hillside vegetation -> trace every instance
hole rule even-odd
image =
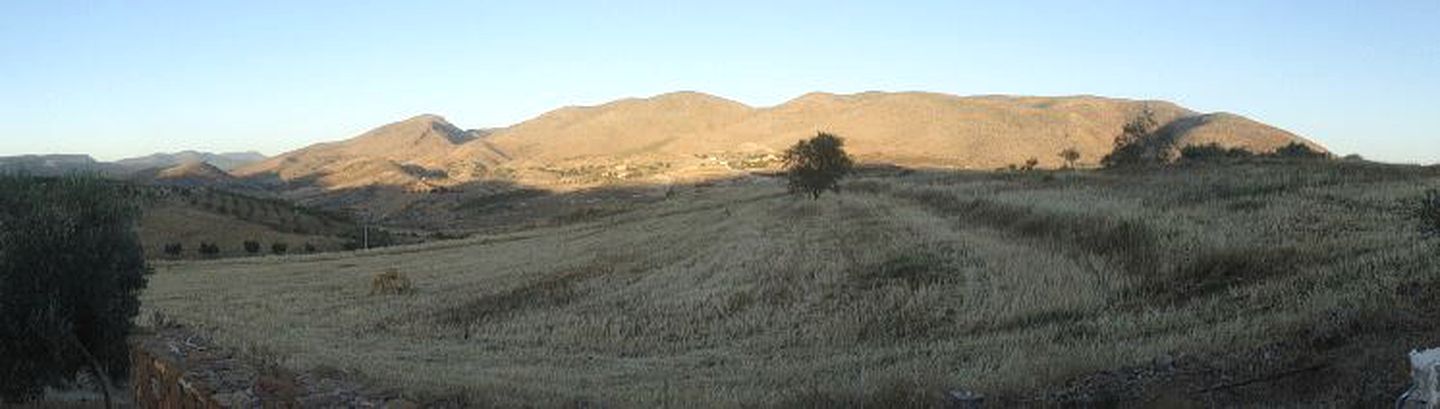
[[[219,341],[296,370],[362,380],[420,400],[444,397],[480,405],[660,407],[665,406],[932,406],[944,390],[967,389],[1011,405],[1066,402],[1231,405],[1379,406],[1389,404],[1407,381],[1403,353],[1440,340],[1440,261],[1435,240],[1423,241],[1408,206],[1428,187],[1440,185],[1438,169],[1357,163],[1260,161],[1223,166],[1195,165],[1143,171],[981,173],[932,171],[863,176],[842,186],[843,193],[813,201],[787,195],[780,181],[760,178],[728,185],[696,186],[623,214],[464,240],[363,252],[160,264],[143,305],[212,333]],[[405,295],[370,295],[372,276],[392,269],[404,274],[415,288]]]
[[[315,252],[342,250],[357,239],[359,225],[343,214],[306,208],[280,199],[258,197],[220,189],[177,186],[153,186],[133,185],[132,190],[144,198],[138,232],[148,258],[184,259],[248,256],[243,246],[244,241],[264,242],[267,251],[273,243],[286,243],[287,251],[306,252],[308,243]],[[215,244],[219,251],[213,254],[201,254],[200,243]],[[178,254],[166,253],[165,248],[177,244],[182,248]]]

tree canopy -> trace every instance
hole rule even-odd
[[[799,141],[784,152],[783,161],[789,188],[792,193],[806,193],[816,200],[826,190],[839,192],[838,182],[853,171],[854,162],[843,149],[844,140],[835,135],[820,131],[815,137]]]
[[[64,385],[84,368],[110,378],[123,377],[128,369],[128,349],[125,341],[139,307],[138,293],[146,284],[144,260],[141,245],[133,229],[138,209],[130,203],[123,186],[94,177],[72,176],[53,179],[0,174],[0,401],[11,403],[27,401],[39,397],[44,387]]]

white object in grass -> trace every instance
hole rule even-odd
[[[1440,378],[1436,378],[1440,371],[1440,348],[1421,351],[1414,351],[1410,353],[1412,384],[1412,391],[1409,396],[1409,402],[1420,403],[1422,408],[1440,408]]]

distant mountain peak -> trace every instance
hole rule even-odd
[[[422,123],[433,124],[438,123],[449,124],[449,122],[441,115],[429,113],[423,113],[411,117],[401,121],[403,123]]]
[[[135,170],[150,168],[167,168],[186,163],[199,162],[207,163],[223,170],[227,170],[265,160],[265,156],[254,151],[222,153],[218,154],[193,150],[184,150],[172,153],[157,153],[141,157],[122,159],[114,163]]]

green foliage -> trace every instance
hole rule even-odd
[[[183,245],[180,243],[172,243],[164,245],[164,251],[167,255],[174,256],[180,256],[183,252]]]
[[[305,253],[314,253],[317,251],[316,247],[312,244],[307,242],[303,244],[303,249]]]
[[[1285,159],[1329,159],[1329,154],[1317,151],[1307,145],[1297,142],[1292,142],[1287,145],[1278,149],[1268,156]]]
[[[785,152],[782,159],[784,164],[789,190],[793,193],[807,193],[815,200],[826,190],[839,191],[838,182],[853,171],[854,165],[853,161],[843,149],[843,138],[822,131],[813,138],[799,141]]]
[[[1187,146],[1181,149],[1180,154],[1181,160],[1201,162],[1233,160],[1247,159],[1255,156],[1250,151],[1243,148],[1237,147],[1226,148],[1216,143],[1209,143],[1211,144]]]
[[[139,307],[138,294],[146,286],[146,268],[141,245],[134,229],[139,210],[125,194],[123,186],[91,176],[69,176],[56,179],[0,174],[0,402],[16,403],[38,398],[45,387],[61,387],[84,368],[109,377],[124,377],[129,363],[126,342]]]
[[[1172,146],[1172,142],[1158,134],[1159,125],[1152,110],[1148,107],[1123,126],[1121,134],[1117,136],[1114,142],[1114,151],[1102,158],[1101,163],[1105,168],[1130,167],[1165,163],[1168,160]]]
[[[212,257],[216,255],[220,252],[219,246],[215,243],[211,243],[201,242],[198,248],[199,253],[203,255],[208,257]]]
[[[255,254],[259,252],[260,248],[260,244],[258,241],[248,240],[243,242],[243,246],[246,252],[251,254]]]
[[[283,242],[277,242],[272,244],[271,249],[272,253],[277,255],[284,254],[288,251],[288,244]]]
[[[1440,189],[1430,189],[1419,199],[1414,211],[1415,218],[1419,221],[1421,233],[1428,238],[1440,237]]]

